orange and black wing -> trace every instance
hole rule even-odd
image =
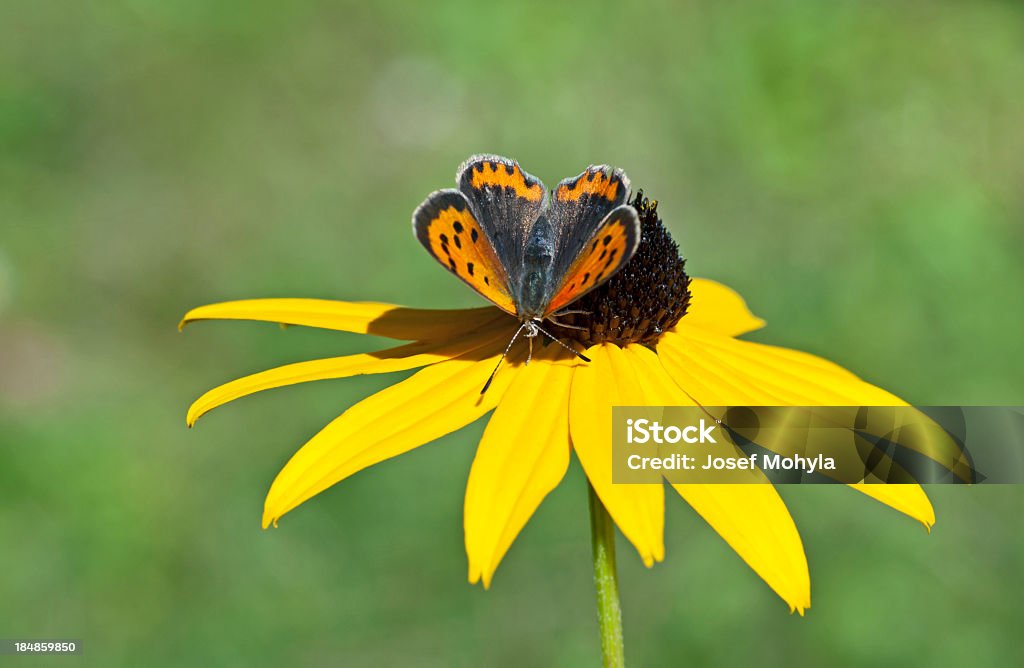
[[[507,312],[515,314],[516,308],[511,289],[507,270],[494,246],[492,239],[481,226],[466,197],[460,191],[450,189],[433,192],[413,213],[413,229],[418,240],[435,259],[484,297]]]
[[[578,175],[561,181],[552,193],[549,217],[553,226],[554,252],[552,272],[554,288],[544,314],[550,314],[568,305],[612,276],[630,259],[640,240],[639,223],[635,209],[625,204],[629,195],[630,181],[623,171],[604,165],[592,165]]]
[[[622,170],[603,165],[592,165],[578,175],[561,181],[555,189],[552,207],[556,211],[563,206],[587,214],[595,214],[599,221],[613,209],[627,201],[630,186],[629,179]]]
[[[575,177],[561,181],[555,189],[550,203],[548,216],[553,227],[554,257],[552,273],[555,278],[564,276],[596,232],[597,228],[611,211],[626,203],[629,191],[629,181],[623,171],[603,165],[597,166],[592,165]]]
[[[516,161],[496,155],[477,155],[471,157],[460,166],[456,178],[459,189],[467,198],[483,229],[491,240],[498,256],[511,275],[521,268],[526,241],[531,228],[544,209],[546,201],[546,190],[542,182],[523,170]]]
[[[638,214],[632,206],[623,205],[614,209],[603,218],[592,232],[592,236],[585,241],[582,249],[575,252],[567,269],[561,275],[555,274],[557,287],[545,310],[545,317],[569,305],[591,290],[608,280],[631,259],[641,240],[641,228]]]

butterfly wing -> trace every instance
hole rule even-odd
[[[623,205],[614,209],[602,219],[585,242],[582,249],[574,253],[572,262],[558,281],[558,285],[545,310],[544,318],[570,304],[609,279],[631,259],[641,240],[641,228],[638,214],[632,206]]]
[[[592,166],[579,175],[561,181],[554,191],[549,214],[554,230],[555,247],[552,270],[554,286],[544,315],[551,315],[609,279],[631,258],[640,241],[640,224],[635,208],[625,204],[629,194],[629,180],[623,171],[603,165]]]
[[[461,165],[456,176],[459,189],[467,198],[483,229],[491,241],[495,251],[511,276],[522,267],[523,255],[529,230],[543,210],[546,203],[546,190],[541,181],[522,170],[516,161],[495,155],[474,155]]]
[[[516,314],[515,300],[512,295],[507,269],[495,247],[493,241],[472,210],[469,200],[458,190],[449,189],[433,192],[413,213],[413,227],[416,237],[434,258],[485,298],[509,313]]]

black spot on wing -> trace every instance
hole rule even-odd
[[[467,266],[467,271],[470,276],[474,276],[474,263],[468,261]]]
[[[493,247],[501,266],[508,272],[522,265],[522,254],[526,244],[526,236],[542,210],[544,186],[540,181],[523,170],[514,160],[493,155],[475,155],[462,164],[456,176],[459,189],[469,202],[471,210],[476,220],[476,226],[463,222],[472,243],[489,244]],[[520,179],[530,193],[539,197],[535,200],[521,194],[517,189]],[[506,283],[509,279],[496,271],[495,280],[499,283]],[[472,185],[475,177],[478,186]]]

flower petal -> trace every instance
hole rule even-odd
[[[231,401],[261,391],[304,382],[406,370],[424,366],[479,350],[500,341],[507,341],[512,330],[502,322],[500,327],[489,326],[444,343],[437,343],[420,341],[380,351],[301,362],[278,367],[237,379],[212,389],[201,396],[190,406],[187,416],[187,423],[191,428],[202,414]]]
[[[842,406],[888,406],[907,405],[904,401],[888,392],[863,381],[847,370],[829,361],[804,352],[734,339],[680,323],[674,332],[668,332],[658,341],[658,354],[666,369],[680,387],[699,404],[709,406],[749,405]],[[934,522],[934,511],[919,485],[852,485],[858,490],[929,526]]]
[[[402,340],[446,339],[474,329],[498,317],[502,312],[494,307],[454,310],[413,309],[383,303],[367,302],[351,302],[315,299],[282,298],[244,300],[210,304],[190,310],[179,323],[179,330],[192,321],[211,319],[229,319],[262,321],[322,328],[373,335]]]
[[[635,369],[623,350],[613,344],[601,344],[587,349],[592,362],[576,367],[570,397],[570,431],[574,449],[596,493],[621,531],[634,545],[646,565],[650,566],[664,558],[664,489],[662,485],[612,485],[611,431],[613,406],[642,405],[644,395]]]
[[[502,366],[486,394],[481,395],[480,391],[497,362],[502,346],[494,345],[486,357],[475,351],[462,357],[428,366],[407,379],[375,394],[356,404],[321,430],[293,456],[274,480],[265,502],[263,525],[267,526],[301,503],[347,477],[374,464],[408,451],[467,425],[495,407],[519,369],[513,362]]]
[[[785,504],[770,483],[758,484],[735,484],[671,485],[686,500],[731,547],[793,610],[802,615],[810,605],[810,581],[807,561],[799,534]]]
[[[490,420],[476,453],[467,484],[464,513],[465,544],[469,561],[469,581],[474,584],[482,578],[484,587],[489,587],[492,577],[502,558],[545,496],[562,480],[568,467],[570,454],[568,407],[570,390],[576,359],[567,355],[557,346],[549,345],[533,358],[532,363],[519,371]]]
[[[854,484],[850,487],[921,522],[929,532],[936,521],[934,510],[922,487],[915,484]]]
[[[801,615],[810,605],[810,581],[807,561],[799,534],[786,506],[771,483],[766,482],[749,484],[675,484],[671,485],[682,497],[776,593]],[[655,354],[643,346],[629,345],[624,352],[632,357],[649,405],[693,405],[693,401],[674,383]],[[750,474],[763,478],[763,472],[753,470]]]
[[[765,322],[751,313],[742,297],[730,288],[718,282],[706,279],[694,278],[690,284],[691,300],[689,309],[681,322],[693,326],[698,326],[728,336],[737,336],[763,327]]]
[[[659,356],[675,381],[701,404],[712,406],[745,405],[840,405],[907,405],[900,398],[857,378],[854,374],[831,362],[804,352],[736,339],[680,323],[675,332],[668,332],[658,341]],[[701,397],[693,396],[699,390]]]
[[[637,371],[644,400],[640,404],[655,406],[695,406],[695,402],[684,392],[667,373],[657,355],[644,345],[636,344],[630,344],[623,350]]]

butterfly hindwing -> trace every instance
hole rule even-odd
[[[476,216],[494,244],[495,251],[505,267],[512,273],[521,266],[523,251],[529,230],[544,208],[546,191],[541,181],[522,170],[516,161],[495,155],[477,155],[470,158],[460,166],[456,178],[459,189],[469,201]]]
[[[640,242],[641,228],[638,214],[632,206],[623,205],[614,209],[599,221],[590,238],[585,241],[583,248],[573,253],[569,266],[562,275],[555,274],[558,285],[544,313],[545,317],[567,306],[609,279],[631,259]]]
[[[413,213],[413,226],[416,237],[434,258],[485,298],[509,313],[516,314],[515,301],[510,290],[508,272],[493,243],[491,238],[474,213],[469,201],[460,191],[450,189],[433,192]]]
[[[595,225],[604,219],[609,212],[626,202],[629,193],[630,183],[624,172],[605,165],[592,165],[578,175],[561,181],[554,190],[551,208],[554,218],[564,223],[583,221],[590,221]]]
[[[556,242],[552,274],[556,279],[566,275],[570,266],[584,249],[586,244],[594,235],[597,228],[609,213],[626,202],[628,198],[630,183],[624,172],[605,165],[592,165],[575,177],[562,180],[554,190],[550,205],[550,217]]]
[[[628,195],[629,185],[628,179],[622,170],[612,168],[606,165],[592,165],[578,175],[561,181],[555,191],[555,201],[561,203],[579,203],[583,200],[589,198],[597,203],[604,202],[610,203],[611,209],[624,202]]]

